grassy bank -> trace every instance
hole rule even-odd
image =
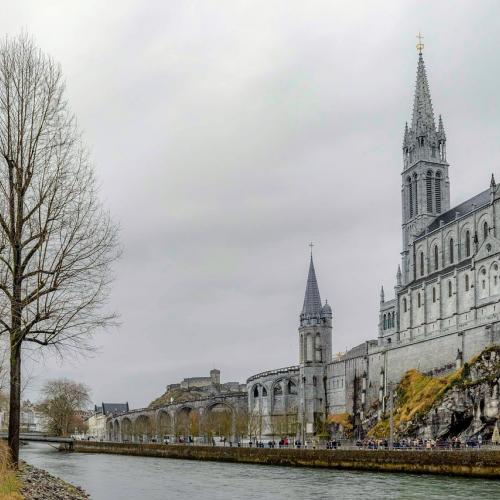
[[[22,500],[22,497],[20,493],[21,483],[17,476],[15,471],[12,468],[10,464],[10,457],[8,448],[4,442],[0,442],[0,499],[9,500]]]
[[[316,467],[342,469],[352,469],[383,472],[402,472],[459,475],[477,477],[500,478],[500,450],[458,451],[427,451],[423,450],[403,451],[380,450],[376,451],[364,450],[314,450],[243,448],[171,445],[167,446],[159,444],[108,443],[76,441],[74,448],[75,452],[103,453],[183,459],[288,466]]]

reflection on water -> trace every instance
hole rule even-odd
[[[321,499],[349,500],[374,499],[500,499],[500,481],[421,475],[373,473],[335,470],[205,462],[145,457],[132,457],[116,455],[72,453],[61,453],[46,445],[37,443],[22,447],[21,456],[26,461],[83,488],[96,500],[132,500],[197,499],[210,500],[269,499],[286,500]]]

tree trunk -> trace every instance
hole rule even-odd
[[[17,468],[19,459],[19,441],[20,419],[21,393],[21,344],[15,337],[11,337],[10,370],[10,398],[9,421],[9,426],[8,443],[10,450],[13,465]]]

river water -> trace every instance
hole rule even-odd
[[[85,489],[94,500],[158,500],[173,499],[206,500],[275,499],[279,500],[330,499],[340,500],[385,499],[500,499],[500,481],[425,475],[349,471],[208,462],[98,454],[70,453],[59,452],[48,445],[36,443],[22,447],[21,458],[30,463]]]

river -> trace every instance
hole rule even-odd
[[[374,473],[320,469],[177,460],[172,459],[98,454],[68,453],[59,452],[48,445],[36,443],[22,447],[21,454],[22,459],[86,490],[94,500],[157,500],[174,499],[205,500],[274,499],[278,500],[331,499],[339,500],[386,499],[500,499],[500,481],[441,476],[389,473]]]

